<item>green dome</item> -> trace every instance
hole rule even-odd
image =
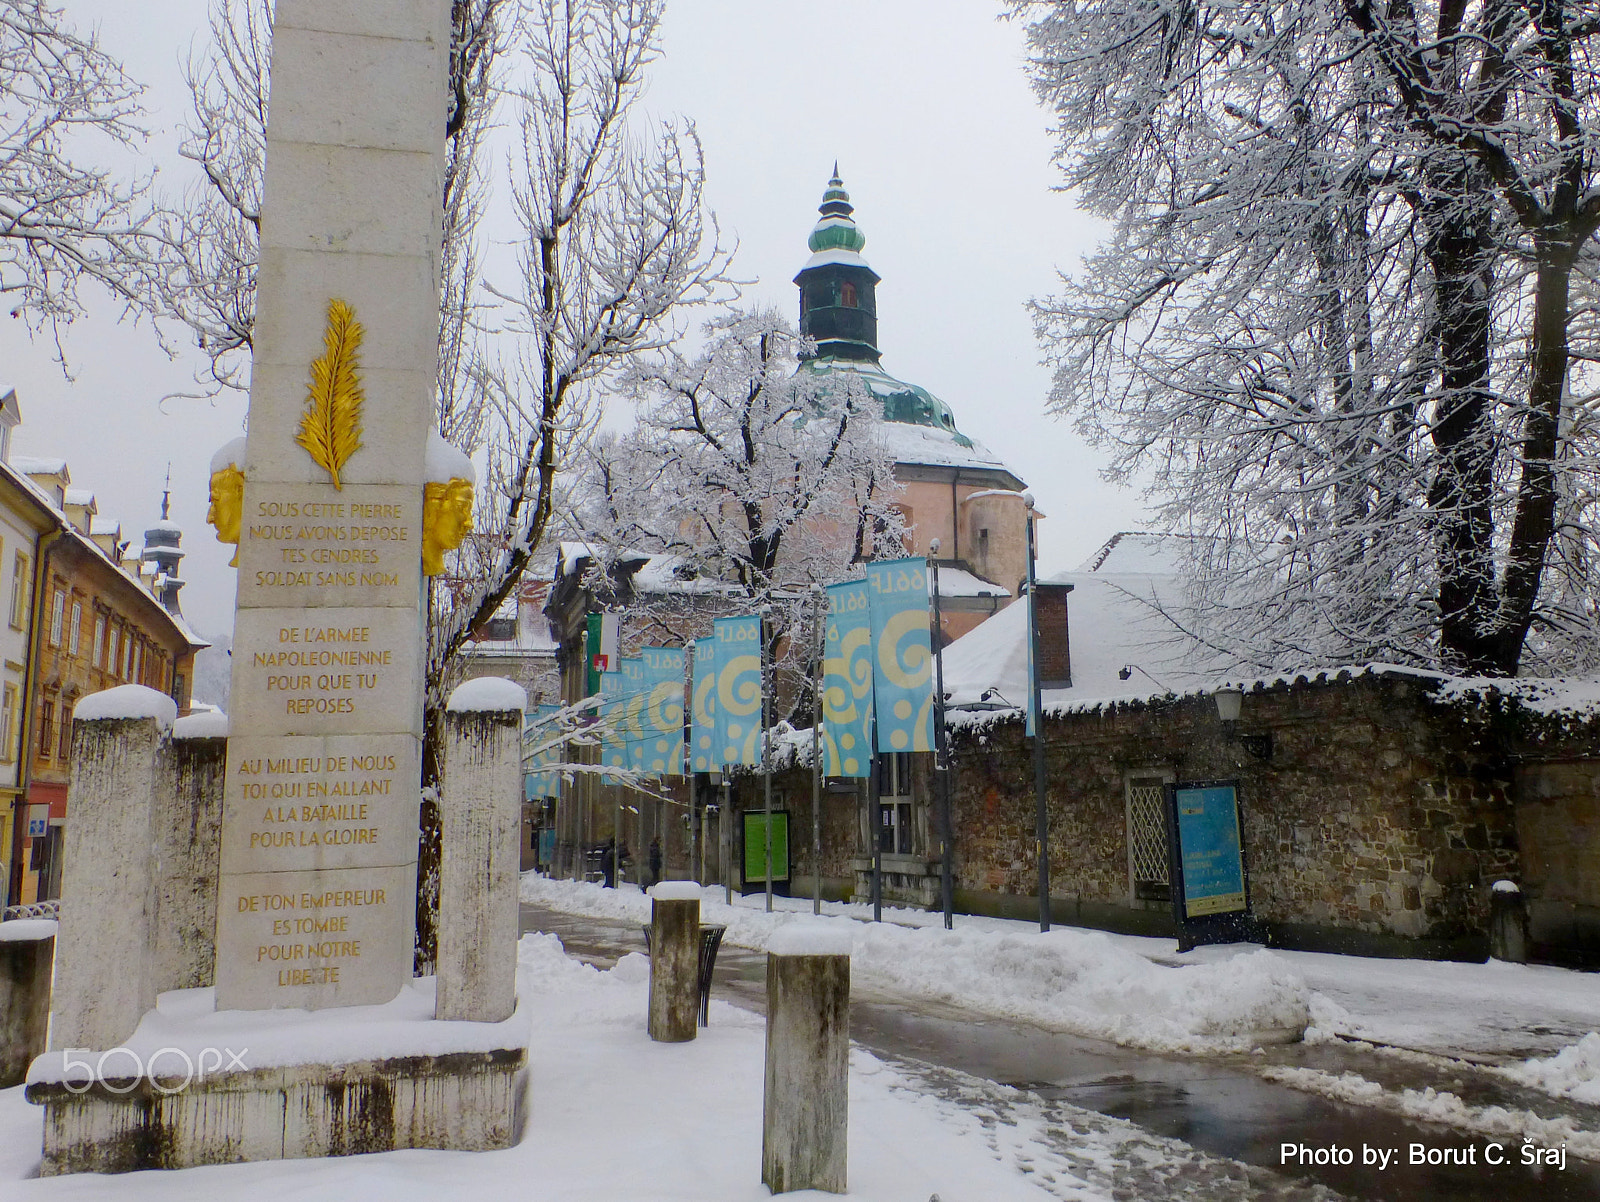
[[[820,376],[836,375],[848,371],[862,381],[880,401],[884,420],[893,423],[928,427],[946,431],[957,445],[968,448],[973,447],[971,441],[957,430],[953,412],[947,403],[924,388],[895,378],[874,365],[852,360],[840,360],[829,356],[802,361],[799,372]]]
[[[865,245],[866,239],[853,220],[853,208],[838,172],[837,162],[819,210],[821,217],[808,240],[808,247],[815,253],[827,250],[844,250],[860,254]]]

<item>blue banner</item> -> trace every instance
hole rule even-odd
[[[875,727],[875,745],[879,752],[926,752],[934,749],[933,720],[932,663],[926,559],[906,558],[867,565],[867,583],[873,636]]]
[[[600,693],[603,698],[599,710],[601,733],[601,764],[607,767],[625,768],[629,766],[624,722],[626,701],[625,696],[626,687],[623,675],[620,671],[600,672]],[[603,782],[609,784],[616,783],[615,777],[605,776]]]
[[[822,688],[824,775],[831,777],[867,777],[871,770],[871,713],[873,689],[872,638],[867,585],[864,579],[829,586]]]
[[[684,775],[684,679],[688,656],[683,648],[645,647],[641,649],[648,692],[643,712],[644,742],[645,749],[644,762],[648,771],[661,775],[680,776]]]
[[[708,772],[720,769],[721,761],[715,755],[716,728],[715,723],[715,690],[717,681],[715,651],[716,643],[714,638],[696,639],[693,667],[691,756],[692,770],[696,772]]]
[[[715,619],[714,625],[718,672],[716,696],[717,763],[759,767],[761,760],[762,705],[761,652],[761,619],[757,616]]]
[[[648,695],[644,661],[641,657],[629,657],[621,659],[621,672],[624,692],[623,731],[628,765],[638,772],[645,771],[647,733],[644,726]]]
[[[1174,795],[1177,813],[1185,918],[1246,910],[1246,900],[1236,790],[1232,784],[1176,788]]]
[[[552,719],[561,710],[561,706],[542,704],[531,708],[525,719],[525,738],[539,748],[525,761],[524,799],[531,800],[557,796],[560,790],[560,772],[545,770],[546,765],[559,764],[563,757],[564,744],[553,741],[560,730]]]

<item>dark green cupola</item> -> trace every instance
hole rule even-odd
[[[818,357],[877,363],[881,355],[877,347],[876,286],[880,278],[861,255],[866,239],[853,220],[853,207],[840,179],[836,163],[819,211],[821,215],[807,242],[813,254],[793,281],[800,288],[800,332],[816,341]]]

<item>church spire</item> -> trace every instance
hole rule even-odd
[[[817,341],[817,357],[877,362],[880,356],[876,343],[877,333],[875,287],[880,278],[861,255],[867,240],[854,221],[854,209],[835,164],[819,210],[820,216],[807,241],[812,255],[794,281],[800,288],[801,308],[800,331]]]

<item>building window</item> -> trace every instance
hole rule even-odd
[[[11,763],[15,761],[14,739],[18,697],[18,691],[15,685],[8,683],[3,687],[3,698],[0,698],[0,763]]]
[[[114,675],[118,672],[119,659],[121,640],[121,632],[120,627],[113,625],[110,632],[108,646],[107,670]]]
[[[879,848],[883,853],[908,855],[913,853],[911,754],[895,752],[882,754],[877,757],[879,792]]]
[[[71,656],[77,656],[80,648],[80,639],[82,623],[82,603],[74,599],[71,609],[71,615],[68,633],[68,651]]]
[[[50,758],[54,743],[54,719],[55,707],[53,702],[47,699],[42,702],[40,726],[39,747],[39,756],[45,760]]]
[[[1171,778],[1164,775],[1130,775],[1125,782],[1126,815],[1130,886],[1134,899],[1163,902],[1170,900],[1169,856],[1169,822],[1165,793],[1165,786]]]
[[[858,303],[856,285],[852,282],[845,281],[841,284],[840,293],[840,304],[845,307],[857,307]]]
[[[104,648],[106,633],[106,619],[104,614],[96,614],[95,624],[91,654],[93,667],[102,668],[105,662]]]
[[[51,646],[61,647],[66,605],[66,593],[58,586],[53,595],[51,611],[49,634],[49,642]]]
[[[70,759],[72,738],[72,710],[63,704],[59,729],[58,758],[63,764]]]
[[[29,559],[25,554],[17,553],[14,558],[10,613],[10,625],[15,629],[22,629],[26,623],[29,576]]]

